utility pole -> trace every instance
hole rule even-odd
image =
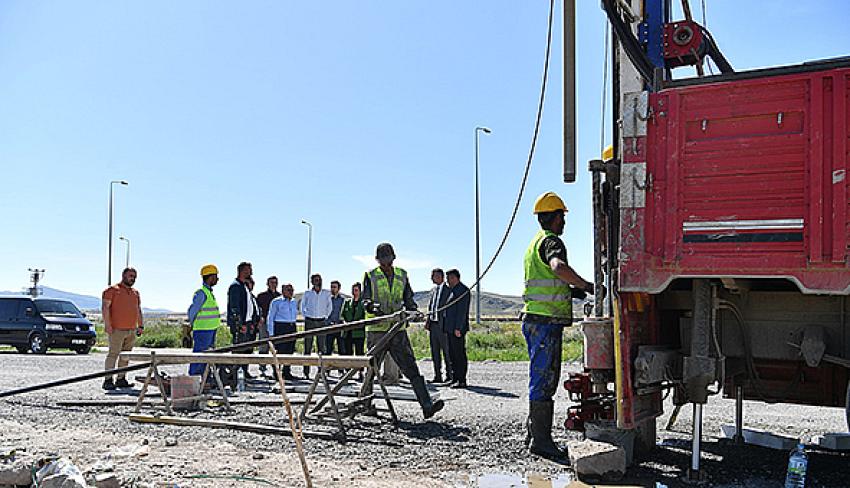
[[[311,264],[312,242],[312,230],[313,228],[311,223],[305,220],[303,220],[300,222],[308,227],[308,240],[307,263],[307,288],[308,290],[312,287],[311,278]]]
[[[482,285],[481,284],[481,274],[480,270],[481,266],[480,253],[480,212],[479,189],[479,134],[483,132],[490,135],[491,131],[488,127],[475,127],[475,236],[476,258],[476,324],[480,324],[481,296]]]
[[[123,180],[114,180],[110,182],[108,216],[108,277],[107,286],[112,285],[112,255],[113,233],[113,188],[116,183],[124,186],[128,186],[128,182]]]
[[[27,290],[29,295],[34,299],[44,292],[39,288],[38,284],[43,277],[46,269],[37,269],[29,268],[28,270],[30,273],[30,279],[32,286]]]

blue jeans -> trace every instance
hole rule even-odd
[[[213,348],[217,331],[215,329],[211,330],[193,330],[193,352],[202,352]],[[202,375],[207,364],[201,363],[191,363],[189,369],[189,375]]]
[[[562,350],[563,325],[543,323],[523,320],[522,325],[522,330],[527,344],[530,362],[529,401],[550,401],[555,395],[560,378]]]

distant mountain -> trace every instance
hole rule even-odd
[[[42,297],[47,298],[63,299],[73,302],[76,306],[82,310],[95,310],[99,311],[101,308],[101,299],[98,297],[73,293],[44,286],[42,287],[43,292]],[[159,314],[173,313],[167,309],[148,308],[143,307],[143,312]],[[0,291],[0,295],[22,295],[24,292],[18,292]]]

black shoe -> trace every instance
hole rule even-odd
[[[467,388],[467,383],[464,381],[457,381],[459,382],[455,382],[449,387],[452,389],[463,389]]]
[[[250,374],[247,369],[244,370],[244,376],[245,380],[251,380],[255,379],[255,376]]]
[[[102,385],[103,390],[111,391],[116,389],[116,387],[111,378],[106,378],[108,379],[105,379]]]
[[[297,378],[293,375],[291,373],[287,373],[283,375],[283,377],[285,381],[296,381]]]
[[[125,378],[118,378],[114,385],[117,388],[130,388],[134,385],[133,384],[128,382]]]
[[[433,402],[430,407],[423,407],[423,415],[426,420],[432,417],[438,412],[443,409],[444,405],[444,400],[438,400]]]
[[[444,383],[441,375],[435,375],[433,379],[429,381],[429,383],[434,384]]]

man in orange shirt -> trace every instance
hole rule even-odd
[[[143,328],[143,319],[141,309],[139,292],[133,288],[138,272],[133,268],[126,268],[122,273],[122,279],[121,283],[108,287],[102,294],[102,313],[105,331],[109,338],[109,349],[105,363],[105,371],[114,369],[120,352],[132,350],[136,337],[141,335]],[[124,373],[119,373],[115,382],[111,376],[107,376],[103,383],[103,390],[113,390],[117,388],[128,388],[132,385],[127,381]],[[120,361],[118,367],[127,367],[128,361]]]

